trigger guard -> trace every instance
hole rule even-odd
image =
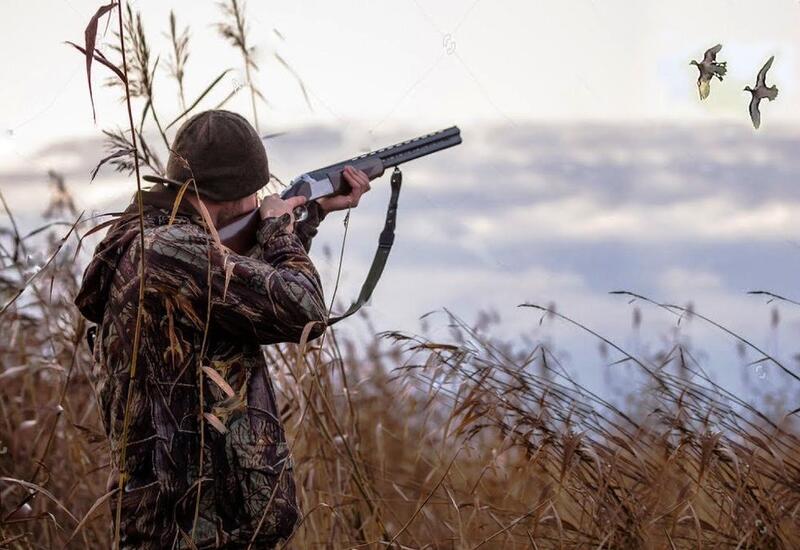
[[[305,221],[308,217],[308,210],[306,207],[301,205],[296,207],[293,211],[295,222],[300,222]]]

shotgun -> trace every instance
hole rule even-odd
[[[282,199],[303,195],[309,201],[337,194],[348,193],[349,187],[341,175],[346,165],[365,171],[370,180],[380,177],[385,170],[415,159],[458,145],[462,142],[459,128],[454,126],[449,128],[415,138],[305,173],[292,180],[289,185],[281,194]],[[222,243],[238,253],[244,253],[255,244],[255,235],[260,222],[259,210],[255,209],[217,230]],[[305,209],[300,207],[295,212],[296,219],[301,220],[305,217]]]

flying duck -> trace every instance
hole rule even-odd
[[[751,100],[749,106],[750,115],[754,128],[759,129],[761,121],[761,116],[759,108],[760,101],[765,98],[772,102],[778,95],[778,89],[775,85],[768,87],[765,82],[766,76],[774,60],[774,56],[771,56],[760,70],[757,76],[755,90],[747,86],[743,90],[751,92]]]
[[[710,82],[713,77],[717,77],[721,82],[727,71],[726,62],[716,62],[716,56],[722,48],[722,44],[719,44],[707,50],[704,54],[703,60],[700,62],[693,60],[689,63],[698,67],[699,75],[697,83],[700,99],[703,100],[707,98],[710,92]]]

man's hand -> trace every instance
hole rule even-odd
[[[371,189],[369,178],[362,170],[356,169],[351,166],[346,166],[343,172],[343,176],[346,182],[350,185],[351,189],[349,193],[345,194],[322,198],[317,200],[318,205],[325,213],[356,207],[359,203],[361,196]]]
[[[261,203],[259,210],[260,215],[262,220],[273,217],[280,217],[284,214],[289,214],[290,218],[290,222],[287,228],[289,232],[294,232],[294,223],[295,221],[293,211],[296,207],[300,206],[306,202],[305,196],[297,196],[289,198],[285,200],[281,199],[276,193],[265,198]]]

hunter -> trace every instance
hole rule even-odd
[[[306,199],[269,196],[258,205],[257,193],[270,179],[267,156],[260,136],[244,118],[229,111],[216,110],[199,113],[181,125],[172,145],[165,178],[143,194],[144,244],[142,248],[136,199],[97,247],[75,302],[84,316],[96,325],[93,377],[111,450],[110,492],[116,490],[122,473],[123,489],[110,497],[113,518],[121,497],[120,549],[271,547],[291,534],[299,516],[291,459],[262,345],[299,341],[306,326],[311,340],[325,331],[327,315],[319,276],[307,252],[326,213],[357,206],[362,195],[371,188],[366,173],[349,167],[343,173],[351,192],[307,203],[308,218],[296,223],[292,211]],[[262,218],[254,247],[242,256],[216,243],[204,219],[217,227],[258,207]],[[146,263],[139,346],[134,351],[142,254]],[[180,185],[190,182],[171,221]],[[136,353],[135,377],[131,378],[132,353]]]

